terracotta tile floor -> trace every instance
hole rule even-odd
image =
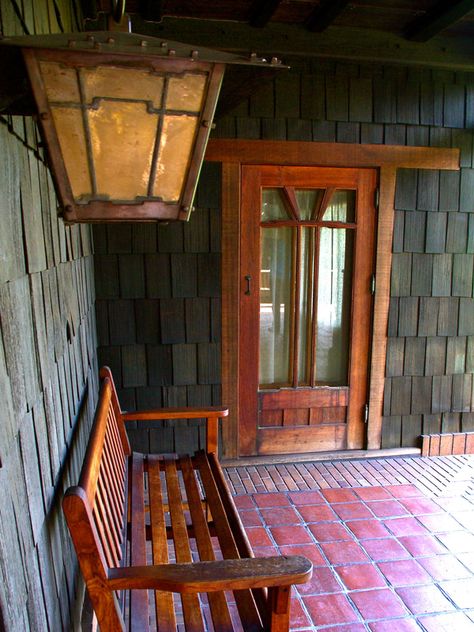
[[[473,459],[463,461],[469,471],[463,470],[464,486],[459,486],[459,477],[446,470],[446,476],[452,484],[437,494],[428,494],[421,475],[401,484],[374,484],[375,480],[365,481],[363,486],[320,487],[316,482],[299,490],[282,484],[272,492],[237,494],[235,500],[256,555],[272,554],[277,551],[283,554],[302,554],[313,560],[314,572],[311,581],[294,589],[291,630],[323,630],[327,632],[399,632],[415,630],[461,632],[474,631],[474,502],[472,491]],[[354,470],[361,471],[359,464]]]

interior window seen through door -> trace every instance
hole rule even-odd
[[[334,189],[299,189],[283,188],[262,188],[260,283],[260,329],[259,378],[260,388],[272,388],[325,385],[346,385],[348,381],[348,365],[352,278],[353,247],[355,224],[355,191]]]

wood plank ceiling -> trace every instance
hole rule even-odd
[[[448,36],[460,37],[474,35],[474,0],[247,0],[220,0],[213,2],[205,0],[126,0],[126,11],[148,22],[161,23],[169,19],[186,19],[243,23],[261,30],[271,24],[295,25],[314,33],[320,33],[331,27],[361,28],[371,32],[377,30],[388,32],[415,41],[424,42],[441,33]],[[95,18],[98,11],[109,12],[110,0],[82,0],[87,17]]]

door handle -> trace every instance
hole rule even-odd
[[[245,295],[250,295],[251,293],[251,279],[252,279],[251,275],[245,275],[246,285]]]

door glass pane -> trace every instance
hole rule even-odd
[[[355,221],[355,190],[336,190],[333,194],[323,217],[323,221],[351,222]]]
[[[279,228],[262,228],[261,233],[261,265],[260,294],[260,342],[259,381],[261,386],[268,386],[276,384],[285,385],[290,383],[291,370],[290,361],[291,301],[293,283],[292,278],[292,244],[294,229],[286,227]]]
[[[317,335],[315,373],[317,383],[337,385],[347,385],[349,346],[349,335],[351,304],[353,238],[354,234],[352,230],[322,228],[320,232],[320,254],[318,280]]]
[[[324,189],[301,189],[295,191],[295,193],[300,213],[300,218],[303,220],[310,220],[315,218],[315,212],[319,207],[324,193]]]
[[[301,233],[301,266],[298,272],[300,281],[299,316],[298,360],[298,385],[308,385],[310,380],[309,371],[309,364],[311,356],[310,343],[311,345],[311,329],[313,305],[313,279],[314,257],[314,242],[315,228],[302,228]]]
[[[261,222],[290,219],[286,207],[281,189],[276,188],[274,189],[262,189],[262,201]]]

